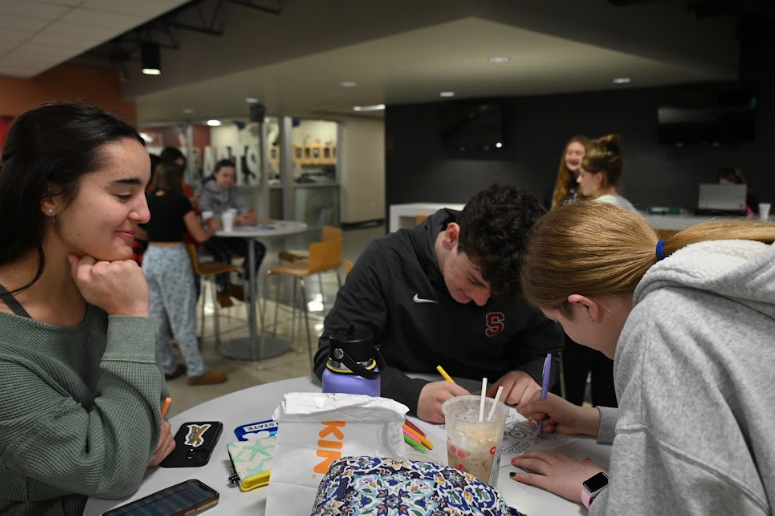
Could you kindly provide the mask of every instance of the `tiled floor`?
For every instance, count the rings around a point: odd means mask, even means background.
[[[307,338],[300,323],[297,328],[292,350],[277,357],[257,362],[226,359],[216,353],[212,321],[212,306],[206,305],[206,319],[205,334],[202,344],[203,353],[206,364],[212,369],[224,371],[229,375],[229,381],[219,385],[194,387],[187,385],[186,378],[182,377],[168,382],[173,402],[167,415],[173,416],[198,404],[231,392],[256,385],[311,374],[307,348]],[[323,274],[322,307],[321,304],[321,291],[317,280],[313,278],[307,282],[309,301],[313,351],[317,348],[317,336],[322,330],[323,318],[334,302],[337,290],[337,282],[335,274]],[[247,304],[236,302],[234,307],[221,309],[220,330],[222,343],[231,338],[247,336]],[[385,230],[383,226],[361,229],[345,230],[343,257],[354,262],[368,243],[384,234]],[[304,248],[310,242],[319,239],[313,234],[281,240],[264,242],[269,245],[263,267],[277,265],[277,252],[282,248]],[[291,281],[285,278],[281,284],[281,299],[280,321],[291,315],[287,306],[291,304]],[[278,335],[290,335],[290,323],[279,326]],[[269,281],[270,299],[275,299],[274,281]],[[267,306],[267,317],[270,321],[274,313],[273,304]],[[202,308],[198,307],[198,316]]]

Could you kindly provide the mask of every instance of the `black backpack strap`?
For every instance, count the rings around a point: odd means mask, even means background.
[[[4,287],[0,284],[0,298],[10,309],[14,314],[20,316],[24,317],[31,318],[29,314],[9,291]]]

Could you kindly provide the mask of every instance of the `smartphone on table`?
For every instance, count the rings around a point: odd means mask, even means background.
[[[197,479],[190,479],[162,490],[104,513],[103,516],[188,516],[204,511],[216,505],[219,499],[219,493]]]
[[[160,463],[161,467],[169,468],[182,467],[200,467],[208,464],[222,431],[223,423],[215,421],[206,422],[188,422],[181,425],[174,437],[176,448]]]

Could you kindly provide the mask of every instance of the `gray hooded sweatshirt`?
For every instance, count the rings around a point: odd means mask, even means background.
[[[201,190],[201,198],[199,202],[199,207],[201,212],[212,211],[216,216],[231,208],[237,209],[238,214],[243,214],[249,210],[249,206],[235,186],[225,190],[218,187],[214,179],[204,183]]]
[[[775,246],[746,241],[731,240],[697,243],[680,250],[650,269],[634,292],[634,307],[621,334],[615,354],[614,377],[620,409],[601,409],[600,442],[613,439],[609,487],[593,502],[589,515],[771,515],[775,504],[775,280]]]

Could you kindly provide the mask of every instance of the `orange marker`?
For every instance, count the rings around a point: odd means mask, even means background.
[[[412,437],[423,445],[430,450],[432,450],[433,446],[427,438],[419,434],[410,427],[405,424],[403,428],[405,434],[410,434],[410,437]]]
[[[164,417],[170,405],[172,400],[171,397],[167,397],[164,402],[161,408],[161,413],[162,417]]]

